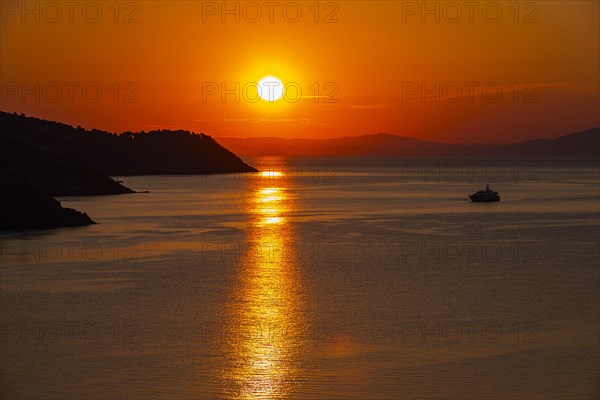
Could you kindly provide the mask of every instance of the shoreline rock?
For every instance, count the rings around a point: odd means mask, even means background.
[[[60,227],[69,227],[90,225],[96,223],[85,213],[80,212],[70,208],[64,208],[58,200],[54,199],[45,193],[33,187],[23,184],[8,184],[4,181],[2,184],[4,193],[0,198],[0,229],[4,230],[27,229],[46,229]]]

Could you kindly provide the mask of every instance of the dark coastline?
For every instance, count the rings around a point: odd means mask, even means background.
[[[88,131],[60,123],[0,111],[0,182],[3,194],[0,204],[0,229],[43,229],[66,226],[81,226],[95,223],[87,214],[61,206],[54,196],[87,196],[127,194],[136,192],[113,179],[110,175],[185,174],[206,174],[256,172],[254,168],[246,164],[237,156],[221,146],[209,136],[181,131],[162,131],[116,134],[95,130]]]

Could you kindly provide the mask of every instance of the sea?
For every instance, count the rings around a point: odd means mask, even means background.
[[[86,212],[98,224],[82,227],[0,233],[0,398],[5,399],[304,399],[598,399],[600,384],[599,264],[600,254],[600,170],[597,159],[333,158],[258,157],[244,160],[261,170],[258,174],[119,176],[137,194],[58,198],[64,206]],[[472,203],[467,196],[488,185],[502,196],[499,203]]]

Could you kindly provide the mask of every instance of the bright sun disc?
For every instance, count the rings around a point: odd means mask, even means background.
[[[261,79],[260,80],[257,85],[258,95],[263,99],[270,102],[273,102],[281,98],[283,94],[283,84],[280,79],[273,76],[268,76]]]

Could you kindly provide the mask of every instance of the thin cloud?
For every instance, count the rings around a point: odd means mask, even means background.
[[[357,109],[371,110],[369,109],[387,109],[392,108],[394,104],[392,103],[378,103],[374,104],[361,104],[351,105],[347,106],[350,108]]]
[[[308,125],[313,125],[311,119],[307,118],[220,118],[218,119],[206,118],[204,119],[195,119],[195,122],[213,122],[236,123],[250,123],[254,124],[265,123],[276,123],[297,124],[305,126]]]

